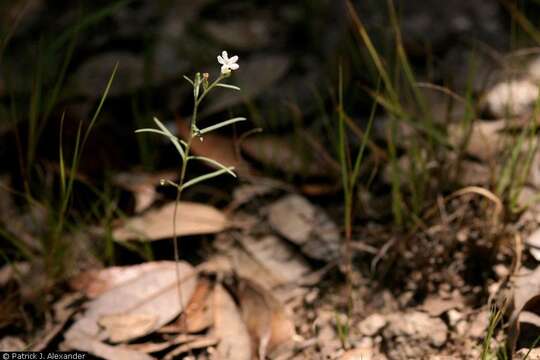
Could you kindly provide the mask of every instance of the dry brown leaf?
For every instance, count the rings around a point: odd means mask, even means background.
[[[525,240],[525,244],[529,246],[529,251],[533,257],[537,260],[540,260],[540,229],[537,229]]]
[[[95,356],[108,360],[151,360],[155,358],[145,353],[132,350],[123,345],[111,346],[84,334],[78,334],[78,336],[74,336],[67,339],[62,345],[70,349],[75,349],[81,351],[87,352]]]
[[[513,291],[513,311],[509,321],[510,326],[508,334],[507,345],[509,349],[514,350],[520,335],[520,317],[523,312],[530,312],[536,314],[540,314],[540,267],[538,267],[532,271],[522,267],[517,274],[512,279],[514,284]]]
[[[135,279],[145,273],[159,269],[164,265],[160,262],[149,262],[130,266],[119,266],[96,270],[91,270],[80,273],[70,280],[70,286],[74,289],[83,292],[88,298],[92,299],[117,286]]]
[[[109,339],[113,341],[126,341],[146,335],[160,328],[180,314],[182,310],[178,298],[176,271],[175,262],[164,261],[158,263],[149,270],[142,273],[132,280],[122,283],[108,290],[95,299],[86,304],[87,310],[82,317],[75,322],[65,335],[66,339],[74,338],[83,334],[94,339]],[[184,262],[179,262],[180,272],[183,276],[181,284],[183,303],[187,303],[194,291],[197,281],[195,270],[188,264]],[[100,327],[100,322],[108,326],[104,329]]]
[[[186,326],[189,333],[197,333],[211,326],[213,321],[212,283],[208,279],[202,278],[198,281],[197,286],[186,309],[175,323],[164,327],[158,331],[167,333],[174,332],[186,332]]]
[[[281,171],[287,174],[291,174],[307,176],[326,176],[331,172],[325,161],[316,157],[316,153],[310,145],[300,142],[298,138],[287,137],[275,135],[265,135],[245,139],[241,144],[242,150],[252,158],[267,166]]]
[[[151,332],[153,330],[158,319],[158,316],[154,315],[136,313],[134,314],[119,314],[105,315],[98,319],[98,324],[104,328],[109,335],[109,340],[114,343],[124,342],[129,340]]]
[[[54,311],[54,322],[46,324],[45,328],[37,340],[29,349],[32,351],[43,351],[56,336],[61,332],[65,325],[71,318],[78,308],[72,305],[77,302],[82,298],[82,294],[79,293],[65,294],[62,298],[53,305]]]
[[[288,345],[292,345],[293,340],[296,336],[294,324],[290,317],[281,303],[267,290],[259,284],[244,278],[236,278],[236,289],[238,300],[240,304],[242,315],[250,334],[255,348],[260,359],[265,359],[266,355],[277,349]]]
[[[220,339],[220,341],[216,349],[220,360],[252,360],[251,342],[247,328],[237,307],[233,299],[229,294],[219,283],[214,289],[213,295],[214,309],[214,325],[210,334]]]
[[[216,345],[219,341],[219,339],[213,337],[205,336],[189,342],[180,346],[166,354],[163,358],[165,360],[169,360],[173,359],[178,355],[191,351],[195,349],[205,348]]]
[[[299,254],[290,246],[278,237],[272,235],[268,235],[258,238],[247,236],[243,236],[240,241],[244,247],[250,254],[254,260],[267,270],[269,280],[261,283],[268,289],[280,285],[299,281],[305,275],[310,272],[310,267],[303,257]],[[255,276],[244,269],[239,269],[242,265],[239,261],[235,261],[235,267],[239,275],[243,276],[255,281],[261,281],[260,277]]]
[[[273,228],[283,236],[299,246],[304,254],[314,259],[323,260],[330,262],[339,258],[340,254],[341,239],[339,230],[337,226],[322,209],[311,204],[307,199],[295,194],[290,194],[280,199],[268,207],[269,217],[269,221]]]
[[[167,341],[157,343],[155,342],[150,342],[135,344],[129,344],[125,346],[128,348],[137,351],[147,353],[151,353],[160,352],[174,345],[184,344],[185,343],[196,340],[202,337],[197,335],[184,334],[180,334]]]
[[[5,336],[0,339],[0,351],[2,352],[6,352],[23,351],[27,348],[27,344],[21,339],[17,337],[11,336]]]
[[[173,237],[173,217],[175,204],[174,202],[165,205],[159,209],[149,211],[140,216],[129,219],[122,225],[113,230],[113,237],[118,241],[124,241],[132,239],[142,239],[155,240]],[[211,234],[220,232],[227,228],[227,221],[225,215],[214,207],[202,204],[190,202],[179,202],[176,217],[176,235],[181,236],[192,235]]]

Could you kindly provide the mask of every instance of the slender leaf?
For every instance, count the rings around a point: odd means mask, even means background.
[[[199,134],[201,135],[215,130],[228,125],[239,122],[247,120],[246,118],[242,117],[236,117],[238,118],[233,118],[214,125],[208,127],[201,130],[199,130]]]
[[[181,147],[177,137],[171,133],[167,127],[163,124],[156,117],[152,118],[157,125],[167,136],[170,140],[175,146],[180,154],[182,158],[185,158],[185,154],[182,148]]]
[[[180,155],[184,160],[185,156],[185,152],[180,145],[181,142],[184,146],[186,146],[185,142],[181,140],[180,140],[175,136],[169,133],[164,132],[156,129],[148,128],[144,128],[142,129],[138,129],[134,132],[136,133],[140,133],[147,132],[159,134],[168,138],[173,144],[178,151]]]
[[[226,171],[231,175],[235,177],[236,177],[236,174],[227,167],[215,160],[202,156],[189,156],[188,159],[191,159],[204,161],[209,163],[222,169]]]
[[[192,80],[188,77],[185,75],[183,75],[183,78],[187,81],[193,86],[194,86],[194,84],[193,80]]]
[[[189,187],[203,181],[216,177],[225,173],[227,173],[234,170],[234,167],[230,167],[227,169],[220,169],[210,173],[203,175],[202,175],[191,180],[182,185],[181,190],[184,190]]]
[[[219,83],[214,86],[226,88],[238,91],[241,91],[240,87],[228,84]]]

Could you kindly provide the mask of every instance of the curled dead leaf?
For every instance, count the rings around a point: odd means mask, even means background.
[[[97,340],[108,339],[113,342],[128,341],[148,334],[160,328],[180,314],[182,310],[178,297],[176,266],[174,262],[163,261],[143,272],[133,279],[120,283],[104,292],[96,298],[86,304],[87,310],[71,327],[65,334],[66,340],[82,336]],[[179,270],[182,275],[181,283],[182,303],[186,304],[193,294],[197,281],[195,269],[185,262],[179,262]],[[103,329],[100,325],[106,326]]]
[[[289,315],[282,304],[273,296],[271,292],[255,282],[242,278],[237,277],[235,285],[235,291],[242,311],[242,315],[252,339],[253,347],[257,352],[259,359],[265,359],[267,354],[275,350],[288,346],[292,346],[296,335],[294,324]]]
[[[113,236],[116,241],[124,241],[132,239],[141,239],[156,240],[173,237],[174,235],[173,228],[174,202],[155,210],[151,210],[139,216],[129,219],[122,225],[113,230]],[[224,214],[214,207],[202,204],[190,202],[179,202],[176,216],[176,236],[182,236],[218,233],[227,228],[227,220]]]
[[[213,294],[214,321],[214,325],[210,334],[216,337],[220,340],[216,350],[220,360],[252,360],[252,354],[250,338],[247,328],[237,307],[232,297],[219,283],[215,288]]]

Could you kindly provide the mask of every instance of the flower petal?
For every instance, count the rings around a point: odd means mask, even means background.
[[[227,51],[222,51],[222,58],[226,61],[228,61],[228,55]]]
[[[235,63],[230,63],[228,67],[233,70],[237,70],[239,68],[239,64]]]
[[[232,63],[236,63],[238,60],[239,59],[238,56],[234,56],[232,57],[228,60]]]
[[[221,73],[223,74],[229,72],[230,70],[229,66],[225,64],[223,65],[222,65],[221,69]]]
[[[226,64],[225,63],[224,59],[220,56],[218,55],[217,57],[218,63],[222,64]]]

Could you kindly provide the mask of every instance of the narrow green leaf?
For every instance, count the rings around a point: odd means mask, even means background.
[[[62,195],[64,196],[65,195],[66,185],[65,166],[63,154],[63,131],[65,115],[64,111],[61,118],[60,126],[59,145],[59,154],[61,186]]]
[[[173,135],[171,135],[159,130],[150,128],[145,128],[143,129],[139,129],[134,132],[136,133],[140,133],[147,132],[159,134],[168,138],[173,144],[179,153],[183,160],[185,158],[185,154],[184,151],[180,145],[180,142],[178,138],[177,138]]]
[[[215,130],[228,125],[238,122],[247,120],[246,118],[242,117],[236,117],[238,118],[233,118],[214,125],[208,127],[201,130],[199,130],[199,134],[201,135]]]
[[[177,188],[178,189],[180,188],[179,185],[172,181],[167,179],[165,179],[165,181],[167,184]]]
[[[199,160],[207,162],[212,165],[219,167],[219,168],[224,170],[234,177],[236,177],[236,174],[227,167],[215,160],[202,156],[189,156],[188,159]]]
[[[164,135],[169,138],[169,139],[173,144],[176,148],[180,155],[184,160],[185,156],[185,153],[180,144],[180,142],[178,138],[170,132],[168,128],[155,117],[153,119],[157,126],[163,131],[163,135]]]
[[[194,82],[188,77],[185,75],[183,75],[183,78],[189,82],[192,86],[194,86]]]
[[[228,167],[230,168],[217,170],[216,171],[197,177],[185,183],[181,188],[181,190],[184,190],[189,187],[198,183],[218,176],[223,174],[234,170],[234,167]]]
[[[238,91],[241,91],[241,89],[237,86],[232,85],[228,84],[219,83],[214,86],[226,88]]]

